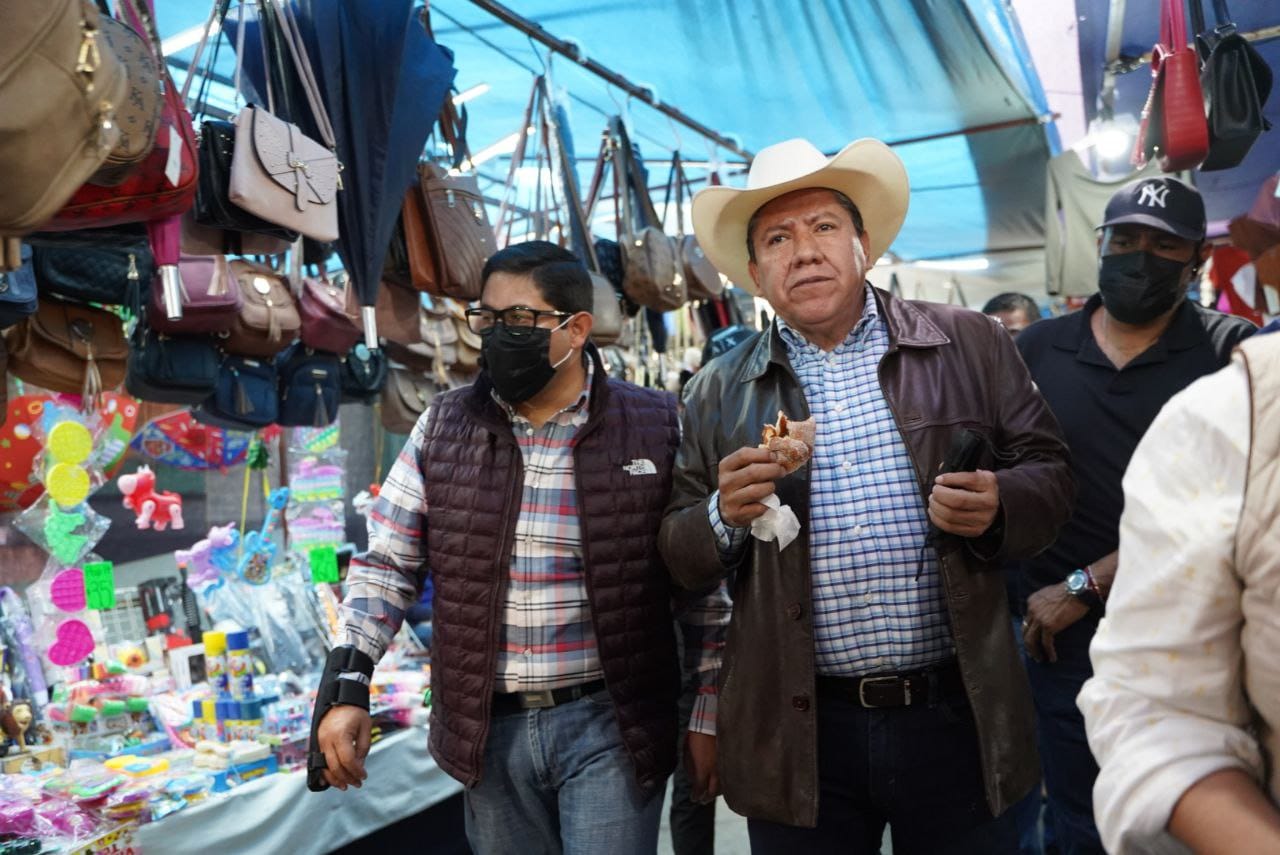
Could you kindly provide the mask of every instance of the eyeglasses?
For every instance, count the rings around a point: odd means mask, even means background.
[[[483,335],[492,331],[497,323],[501,323],[506,329],[516,335],[525,335],[538,325],[538,321],[544,317],[564,319],[572,317],[574,313],[551,310],[538,310],[523,306],[514,306],[501,310],[495,310],[487,308],[468,308],[465,313],[469,327],[473,333]]]

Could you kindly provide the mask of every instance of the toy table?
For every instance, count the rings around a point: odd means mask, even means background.
[[[335,790],[312,794],[306,789],[305,770],[275,774],[253,780],[222,796],[216,796],[137,829],[136,840],[143,853],[181,852],[290,853],[294,855],[330,852],[422,811],[462,791],[462,785],[443,772],[428,755],[426,731],[412,727],[374,744],[366,761],[368,776],[361,789]]]

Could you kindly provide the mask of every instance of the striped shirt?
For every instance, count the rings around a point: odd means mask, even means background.
[[[829,353],[810,343],[778,317],[779,330],[817,426],[816,443],[811,463],[809,532],[816,664],[820,674],[848,676],[912,670],[943,661],[954,653],[936,552],[925,544],[929,523],[913,465],[878,381],[878,366],[890,347],[888,332],[869,287],[862,317],[846,339]],[[729,528],[718,516],[718,493],[710,503],[709,514],[725,563],[735,562],[747,542],[749,528]]]
[[[494,689],[498,692],[536,691],[580,684],[603,678],[584,577],[573,456],[576,433],[588,421],[593,362],[587,359],[587,382],[579,399],[537,427],[498,399],[511,418],[513,433],[524,459],[524,484],[501,620]],[[368,516],[369,550],[352,561],[339,638],[379,660],[420,590],[427,572],[425,544],[428,515],[420,460],[431,409],[417,423]],[[683,632],[686,671],[691,675],[698,695],[690,728],[700,732],[714,733],[716,681],[730,610],[725,587],[708,596],[673,602],[673,613]]]

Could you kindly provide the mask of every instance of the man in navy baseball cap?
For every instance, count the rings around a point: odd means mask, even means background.
[[[1093,784],[1098,772],[1075,699],[1092,672],[1088,650],[1118,567],[1119,523],[1123,506],[1122,480],[1135,447],[1163,405],[1189,383],[1226,365],[1236,344],[1255,330],[1250,322],[1205,309],[1184,297],[1205,256],[1206,209],[1198,192],[1177,179],[1158,176],[1123,186],[1108,203],[1099,236],[1099,290],[1079,312],[1034,324],[1015,340],[1033,378],[1059,422],[1069,446],[1078,493],[1074,512],[1051,547],[1022,564],[1015,576],[1046,787],[1057,843],[1063,852],[1103,853],[1092,811]],[[1118,571],[1141,578],[1147,567],[1126,565]]]

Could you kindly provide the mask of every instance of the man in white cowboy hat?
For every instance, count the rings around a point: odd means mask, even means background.
[[[748,817],[753,852],[878,852],[885,824],[892,828],[895,853],[1015,851],[1016,832],[1004,813],[1039,780],[1027,681],[1014,647],[1001,565],[1007,558],[1031,555],[1050,543],[1069,512],[1074,486],[1057,424],[1034,387],[1007,332],[982,314],[950,306],[899,300],[865,282],[865,274],[893,241],[907,213],[908,182],[901,160],[880,141],[863,138],[828,159],[806,140],[791,140],[765,149],[754,159],[746,190],[715,186],[699,193],[692,204],[696,235],[707,256],[737,284],[755,288],[777,311],[771,327],[709,364],[689,382],[673,491],[658,542],[677,581],[699,588],[729,576],[735,605],[721,677],[718,713],[718,778],[730,807]],[[793,419],[816,419],[812,459],[789,475],[760,444],[761,428],[781,411]],[[751,526],[775,499],[793,510],[801,524],[800,537],[787,546],[752,536]],[[964,435],[977,454],[951,454],[954,440]]]

